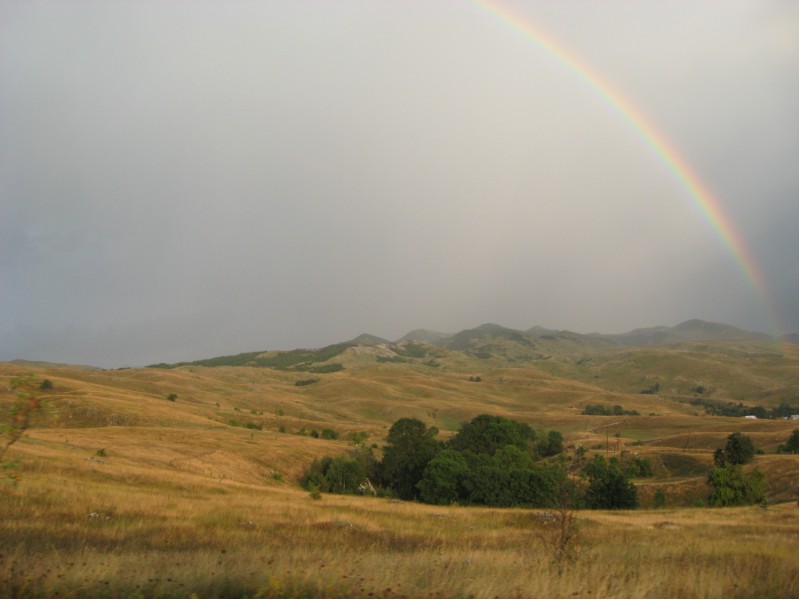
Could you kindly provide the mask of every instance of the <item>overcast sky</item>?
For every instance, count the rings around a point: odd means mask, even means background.
[[[195,359],[244,351],[324,346],[367,332],[394,340],[415,327],[454,332],[490,321],[522,329],[534,326],[611,333],[699,318],[767,332],[798,328],[798,3],[787,0],[561,0],[500,3],[542,31],[625,97],[667,138],[715,196],[754,258],[768,287],[766,302],[683,188],[639,135],[571,70],[485,7],[469,0],[335,1],[4,0],[0,5],[0,361],[21,358],[117,367]]]

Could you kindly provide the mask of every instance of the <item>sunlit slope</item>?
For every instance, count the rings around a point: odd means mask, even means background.
[[[782,401],[797,407],[797,348],[752,341],[687,343],[637,349],[588,345],[564,332],[535,342],[543,358],[524,360],[520,358],[529,346],[513,332],[484,336],[482,331],[478,342],[464,351],[414,342],[342,345],[326,349],[297,351],[287,358],[277,353],[252,353],[246,356],[282,365],[275,367],[185,365],[172,368],[97,370],[40,364],[0,364],[0,400],[12,400],[11,379],[30,373],[53,382],[53,389],[41,394],[54,406],[54,414],[13,448],[17,456],[52,466],[72,478],[94,480],[108,477],[135,483],[168,481],[221,481],[249,486],[291,486],[314,457],[345,452],[352,446],[349,435],[366,433],[368,444],[382,445],[390,424],[402,417],[415,417],[439,428],[446,439],[463,423],[481,413],[503,415],[529,423],[538,431],[559,430],[569,445],[611,454],[623,451],[649,456],[657,468],[656,479],[639,481],[645,501],[661,485],[682,502],[699,502],[708,492],[705,480],[712,454],[732,431],[744,431],[764,453],[754,463],[769,474],[772,500],[797,498],[797,457],[774,455],[776,447],[785,441],[798,422],[707,416],[703,407],[689,402],[697,398],[771,408]],[[588,405],[618,406],[625,413],[614,416],[582,415]],[[316,438],[326,428],[340,436],[335,440]]]
[[[775,407],[782,403],[797,405],[797,346],[755,342],[692,342],[673,345],[630,349],[615,349],[604,352],[586,353],[571,360],[553,360],[536,364],[538,368],[562,377],[587,382],[605,389],[627,393],[647,393],[655,389],[662,396],[677,400],[686,400],[698,397],[721,402],[740,402],[753,406]]]

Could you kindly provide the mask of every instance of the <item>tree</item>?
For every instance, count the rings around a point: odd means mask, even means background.
[[[468,423],[463,424],[458,433],[450,441],[450,447],[459,451],[469,450],[475,453],[493,455],[498,450],[508,445],[515,446],[522,450],[528,450],[530,445],[535,439],[535,433],[529,425],[503,417],[484,414],[476,417]]]
[[[798,454],[798,431],[799,430],[795,429],[790,436],[785,444],[781,444],[778,448],[778,453],[793,454]]]
[[[423,478],[425,467],[442,449],[442,444],[433,438],[438,434],[438,429],[434,427],[429,428],[420,420],[409,418],[402,418],[394,423],[390,429],[386,439],[388,444],[384,449],[384,454],[380,469],[380,476],[383,483],[396,491],[399,497],[403,499],[413,499],[419,497],[420,491],[416,484]]]
[[[446,449],[441,452],[427,464],[424,470],[423,477],[416,486],[420,491],[420,498],[423,502],[442,505],[454,503],[463,499],[465,495],[463,482],[469,470],[469,466],[465,457],[457,451]]]
[[[728,436],[726,444],[723,449],[717,449],[714,454],[714,462],[717,467],[722,467],[728,465],[738,465],[745,464],[753,459],[756,453],[756,450],[751,438],[739,432],[735,432]]]
[[[340,456],[333,459],[330,464],[325,477],[327,491],[331,493],[338,494],[355,493],[366,478],[366,474],[364,469],[359,462],[343,456]]]
[[[745,473],[739,464],[730,464],[724,466],[713,468],[708,475],[708,482],[714,489],[708,500],[709,505],[715,507],[734,506],[765,503],[765,497],[766,483],[764,474],[756,468]]]
[[[584,467],[584,473],[588,478],[588,484],[584,498],[587,508],[594,509],[633,509],[638,507],[638,498],[635,486],[631,483],[620,469],[616,460],[606,461],[602,455],[595,455],[594,460]]]
[[[302,478],[301,483],[306,489],[329,493],[342,494],[358,493],[359,487],[364,481],[366,477],[365,469],[359,461],[345,456],[332,457],[326,456],[313,462]]]
[[[549,431],[546,440],[541,441],[537,446],[537,450],[540,456],[545,457],[554,456],[563,452],[563,435],[557,431]]]

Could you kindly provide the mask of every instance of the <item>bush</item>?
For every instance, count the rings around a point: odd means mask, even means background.
[[[53,386],[52,382],[48,379],[44,379],[41,383],[39,387],[40,390],[45,391],[52,390],[54,386]]]
[[[320,437],[323,439],[334,440],[339,438],[339,434],[335,431],[331,429],[326,428],[321,431]]]
[[[318,378],[309,378],[307,379],[297,380],[294,385],[297,386],[302,386],[311,385],[316,383],[320,381],[320,379]]]
[[[654,473],[651,462],[646,458],[635,457],[634,459],[625,466],[625,476],[632,478],[652,477]]]
[[[168,395],[167,398],[169,401],[174,402],[176,401],[178,397],[177,394],[173,393],[172,393]]]

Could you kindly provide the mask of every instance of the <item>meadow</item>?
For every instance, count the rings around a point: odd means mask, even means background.
[[[0,597],[796,597],[798,593],[798,456],[775,454],[797,422],[707,416],[675,397],[626,393],[616,382],[606,387],[526,366],[481,363],[481,383],[469,380],[477,365],[458,355],[439,357],[441,367],[383,362],[354,353],[342,371],[319,374],[319,384],[295,386],[305,374],[248,367],[98,370],[42,365],[0,363],[0,400],[11,400],[10,380],[30,372],[54,386],[40,395],[53,407],[3,458],[18,461],[19,483],[4,478],[0,490]],[[557,535],[557,522],[548,510],[437,506],[377,497],[323,495],[315,500],[297,481],[314,458],[348,452],[351,434],[362,433],[379,448],[393,419],[411,415],[438,426],[446,439],[459,423],[485,411],[520,418],[540,430],[559,429],[569,446],[612,455],[625,451],[652,459],[656,477],[636,480],[642,508],[634,511],[579,511],[574,557],[559,565],[550,544]],[[762,452],[751,465],[765,472],[769,486],[767,507],[704,508],[712,452],[733,431],[744,431]],[[586,404],[617,404],[640,412],[638,416],[582,416]],[[760,365],[754,375],[738,372],[730,385],[777,387]],[[307,432],[328,427],[337,431],[339,439],[312,438]],[[767,406],[788,392],[751,396]],[[667,506],[654,508],[655,491],[663,491]],[[790,373],[797,351],[782,368]]]

